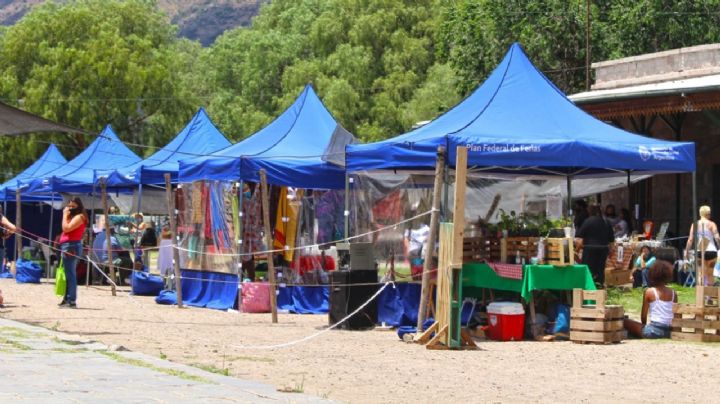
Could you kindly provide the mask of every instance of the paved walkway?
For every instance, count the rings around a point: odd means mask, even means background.
[[[298,393],[280,393],[272,386],[242,380],[213,373],[134,352],[125,351],[73,336],[0,318],[0,402],[51,402],[55,403],[100,402],[166,403],[197,402],[238,402],[249,403],[284,402],[301,403],[328,402],[327,400]]]

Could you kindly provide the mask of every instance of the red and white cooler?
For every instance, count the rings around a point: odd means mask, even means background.
[[[507,302],[493,302],[487,306],[488,322],[489,327],[487,331],[487,335],[490,339],[500,341],[509,341],[513,340],[518,341],[523,339],[524,326],[525,320],[525,315],[523,307],[521,303]]]

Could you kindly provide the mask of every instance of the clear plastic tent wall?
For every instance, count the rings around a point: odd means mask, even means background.
[[[374,252],[381,274],[400,280],[419,277],[430,223],[434,180],[434,172],[402,172],[389,170],[356,172],[351,175],[351,204],[350,214],[352,242],[370,242],[374,244]],[[528,216],[537,218],[560,219],[567,215],[567,182],[566,178],[540,177],[514,177],[494,176],[470,171],[467,182],[465,209],[466,235],[473,236],[487,231],[488,224],[497,224],[506,215],[523,213]],[[571,190],[573,199],[586,197],[610,190],[627,186],[627,178],[587,178],[571,180]],[[444,177],[440,198],[440,221],[452,221],[452,210],[454,194],[454,170]],[[630,176],[631,184],[648,176]],[[488,226],[494,230],[498,226]]]
[[[234,274],[238,274],[239,262],[239,257],[235,255],[237,212],[237,191],[232,183],[211,181],[199,181],[188,184],[183,184],[175,190],[175,206],[178,212],[177,221],[177,233],[179,237],[179,251],[181,268]]]

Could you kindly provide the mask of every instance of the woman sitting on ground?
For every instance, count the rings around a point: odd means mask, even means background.
[[[649,246],[642,246],[640,252],[640,256],[636,259],[635,264],[635,269],[633,273],[633,287],[648,287],[648,271],[656,259],[653,255]]]
[[[644,293],[643,303],[641,313],[641,322],[628,319],[624,319],[624,326],[630,335],[640,338],[670,338],[670,329],[673,317],[673,304],[677,302],[677,296],[672,288],[666,286],[672,279],[673,270],[671,264],[665,261],[658,260],[648,269],[648,281],[652,287],[648,288]],[[648,324],[648,310],[650,322]]]

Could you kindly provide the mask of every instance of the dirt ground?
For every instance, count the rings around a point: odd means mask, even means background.
[[[21,321],[111,344],[178,362],[213,369],[240,378],[265,382],[283,388],[352,403],[421,402],[593,402],[642,401],[687,402],[714,401],[720,394],[717,377],[720,373],[720,345],[632,340],[610,346],[582,345],[566,342],[479,342],[479,351],[430,351],[418,345],[401,342],[393,331],[332,331],[285,348],[269,350],[243,347],[279,344],[298,340],[319,332],[327,325],[327,315],[279,315],[279,323],[273,325],[269,314],[249,314],[192,308],[183,309],[155,304],[154,298],[130,296],[125,289],[114,298],[106,288],[80,286],[77,310],[59,308],[52,284],[18,285],[11,279],[0,279],[0,288],[5,298],[5,308],[0,309],[0,317]]]

